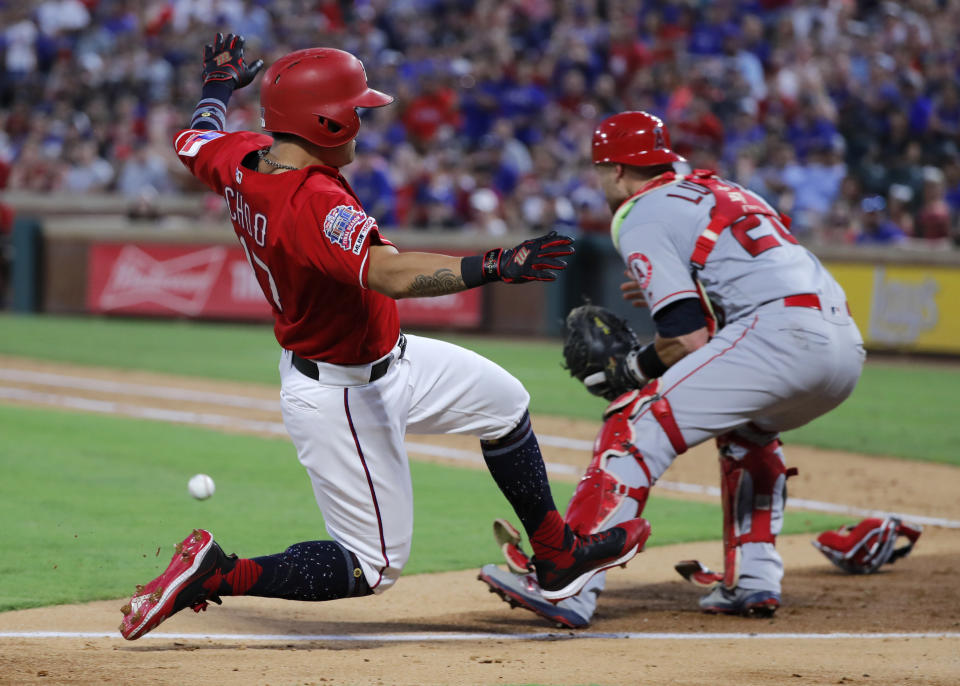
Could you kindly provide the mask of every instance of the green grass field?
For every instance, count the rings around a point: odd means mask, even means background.
[[[276,368],[278,349],[269,325],[232,325],[176,321],[0,315],[0,353],[82,364],[117,367],[274,385],[278,384]],[[960,365],[886,363],[870,361],[854,394],[839,409],[784,437],[786,441],[821,447],[960,465],[960,422],[956,421]],[[585,393],[581,384],[561,369],[560,341],[511,341],[478,337],[444,336],[494,360],[515,374],[531,392],[533,412],[595,420],[604,407],[604,402]]]
[[[122,596],[167,564],[172,545],[196,525],[211,528],[225,547],[246,557],[276,552],[294,542],[326,537],[309,485],[288,440],[229,435],[205,429],[100,416],[19,408],[0,404],[0,462],[4,476],[0,483],[0,549],[15,552],[0,559],[0,610]],[[109,366],[276,385],[277,349],[269,327],[172,322],[0,315],[0,353],[89,365]],[[854,396],[838,410],[786,438],[797,443],[960,464],[951,447],[960,444],[960,429],[953,410],[960,373],[955,367],[870,363]],[[509,514],[509,507],[485,472],[413,463],[416,531],[408,573],[472,568],[497,559],[498,552],[490,534],[491,519]],[[523,342],[457,337],[451,339],[495,360],[518,376],[531,391],[533,412],[596,419],[604,403],[587,395],[560,367],[560,344],[555,341]],[[721,524],[717,506],[653,497],[645,513],[655,523],[650,545],[716,538]],[[847,520],[831,516],[791,513],[787,518],[786,532],[822,531]],[[186,492],[186,480],[196,472],[211,473],[217,481],[217,494],[209,501],[193,501]],[[562,509],[571,494],[572,486],[558,483],[554,495]]]

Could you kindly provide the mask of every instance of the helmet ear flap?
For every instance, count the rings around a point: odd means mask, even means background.
[[[321,126],[325,128],[333,134],[337,134],[344,128],[333,120],[322,116],[318,116],[318,122]]]
[[[324,138],[333,146],[344,144],[355,137],[359,131],[360,125],[360,119],[355,107],[330,107],[322,114],[316,114],[316,122],[326,134]]]

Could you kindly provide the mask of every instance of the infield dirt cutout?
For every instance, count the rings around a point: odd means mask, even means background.
[[[810,544],[811,535],[780,537],[778,544],[786,563],[783,606],[772,621],[702,615],[696,608],[700,590],[682,581],[671,568],[680,559],[697,558],[717,569],[721,544],[713,542],[649,548],[623,569],[613,570],[592,626],[582,631],[561,631],[524,610],[511,610],[476,579],[477,570],[403,577],[395,588],[381,596],[324,603],[305,603],[234,597],[204,613],[181,612],[154,632],[173,636],[125,642],[116,633],[122,600],[0,613],[0,683],[7,684],[654,684],[703,685],[846,684],[960,684],[960,529],[927,526],[911,556],[871,576],[850,576],[837,571]],[[801,471],[790,483],[791,497],[960,521],[960,468],[877,458],[786,445],[787,461]],[[22,395],[8,402],[58,407],[56,397],[113,401],[120,414],[144,406],[278,423],[279,411],[140,394],[135,388],[189,389],[271,401],[277,398],[278,388],[53,364],[0,356],[0,387]],[[717,467],[713,447],[705,444],[679,457],[663,479],[716,487]],[[599,423],[535,416],[537,433],[591,442]],[[410,442],[480,453],[472,438],[408,436]],[[589,457],[584,450],[544,446],[547,462],[584,467]],[[9,637],[20,632],[85,632],[92,637]],[[935,637],[870,637],[868,634],[951,634]],[[331,636],[383,635],[379,639],[338,641]],[[844,633],[853,637],[807,638],[790,635]],[[658,490],[661,497],[707,498]],[[97,388],[97,381],[121,382],[112,390]],[[229,638],[196,638],[188,634],[230,634]],[[516,640],[532,634],[553,634],[541,640]],[[788,509],[787,518],[804,517],[803,511]],[[411,450],[413,459],[434,459]],[[462,634],[498,634],[468,638]]]

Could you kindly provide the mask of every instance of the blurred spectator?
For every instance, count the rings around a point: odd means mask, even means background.
[[[441,134],[443,139],[449,139],[453,129],[459,125],[460,118],[457,106],[457,95],[454,90],[442,84],[440,77],[431,71],[422,77],[421,91],[405,108],[402,116],[404,125],[413,143],[422,149],[426,149]]]
[[[230,28],[246,35],[249,52],[270,61],[286,52],[315,44],[348,49],[363,58],[371,84],[397,96],[396,106],[365,114],[361,140],[370,147],[347,172],[383,225],[465,227],[496,216],[517,231],[559,225],[582,230],[605,230],[608,210],[599,202],[590,164],[589,135],[596,121],[620,109],[646,109],[667,119],[675,144],[695,166],[711,166],[766,196],[782,210],[794,213],[799,236],[832,241],[851,241],[864,198],[885,197],[887,217],[905,232],[935,243],[950,235],[960,210],[960,49],[960,3],[948,0],[907,3],[836,0],[677,2],[671,0],[466,2],[455,0],[270,2],[259,0],[132,2],[121,0],[41,0],[29,3],[0,3],[0,158],[11,163],[9,187],[43,192],[63,187],[83,192],[117,191],[132,199],[140,217],[152,214],[157,193],[200,191],[169,157],[170,134],[187,122],[199,93],[197,53],[216,31]],[[234,96],[227,128],[257,127],[256,89]]]
[[[858,180],[852,176],[847,176],[842,180],[838,194],[832,205],[828,214],[819,230],[819,239],[827,243],[846,244],[855,242],[859,228],[860,214],[862,207],[863,194]]]
[[[785,166],[782,172],[782,181],[791,189],[794,198],[792,231],[799,234],[811,232],[820,226],[828,215],[832,205],[838,195],[841,183],[846,174],[846,168],[840,154],[841,150],[839,146],[814,147],[808,151],[805,162],[795,161]]]
[[[51,156],[45,155],[40,144],[33,140],[28,140],[23,145],[12,167],[9,177],[9,186],[13,189],[40,192],[50,191],[59,186],[63,168],[59,161]]]
[[[67,191],[80,193],[107,190],[114,177],[114,169],[106,160],[99,156],[94,141],[83,141],[76,144],[68,158],[69,166],[62,178],[62,188]]]
[[[862,244],[887,245],[905,242],[907,237],[903,230],[890,219],[886,211],[886,202],[882,196],[873,196],[862,199],[859,226],[859,231],[855,239],[855,243]]]
[[[501,235],[507,232],[507,224],[500,215],[500,201],[496,193],[488,188],[479,188],[470,192],[469,203],[472,214],[470,225],[484,233],[492,235]]]
[[[145,196],[172,191],[172,186],[166,156],[143,143],[139,142],[133,145],[128,157],[121,167],[117,183],[117,189],[124,195],[130,198],[141,198]]]
[[[951,223],[948,205],[945,200],[944,175],[942,171],[934,167],[927,167],[924,171],[924,179],[922,204],[917,219],[915,237],[929,241],[944,242],[951,238]]]
[[[396,196],[386,163],[379,155],[372,153],[364,146],[358,144],[356,159],[347,171],[349,182],[369,215],[375,217],[379,225],[385,227],[395,226],[397,222],[395,210],[396,206]]]
[[[890,187],[887,202],[887,210],[890,220],[902,230],[908,236],[915,235],[914,218],[911,209],[914,197],[914,193],[911,187],[893,183]]]

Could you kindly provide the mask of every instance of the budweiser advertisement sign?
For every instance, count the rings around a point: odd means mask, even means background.
[[[270,308],[241,247],[224,245],[143,243],[93,243],[88,254],[87,309],[92,312],[220,319],[267,320],[272,317]],[[403,327],[477,328],[482,323],[482,299],[478,288],[437,298],[407,299],[399,301],[400,319]]]
[[[101,313],[120,313],[220,318],[269,319],[272,315],[240,246],[143,243],[100,243],[92,245],[89,252],[87,306],[90,311]]]

